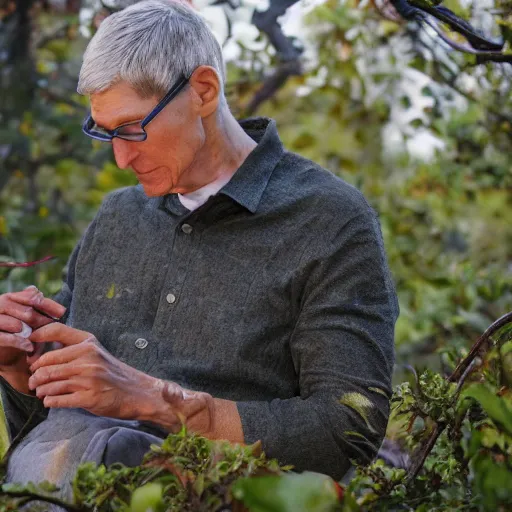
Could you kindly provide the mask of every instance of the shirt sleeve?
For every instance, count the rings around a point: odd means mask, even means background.
[[[351,462],[366,463],[374,458],[384,437],[389,416],[389,401],[392,392],[391,380],[394,363],[394,327],[399,311],[395,288],[388,268],[377,214],[369,208],[333,230],[322,240],[310,244],[302,258],[301,312],[290,340],[290,349],[299,381],[300,396],[263,402],[252,401],[237,402],[246,444],[261,440],[267,456],[277,458],[282,464],[293,464],[296,471],[310,470],[328,474],[339,481],[350,468]]]
[[[74,285],[75,277],[75,271],[77,259],[80,251],[85,234],[76,245],[73,250],[69,258],[66,266],[64,270],[65,276],[61,290],[56,295],[51,298],[65,307],[68,312],[71,305]]]

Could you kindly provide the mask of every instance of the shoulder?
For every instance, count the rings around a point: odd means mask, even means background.
[[[365,214],[373,216],[375,212],[366,199],[361,191],[333,173],[313,161],[295,153],[286,151],[277,168],[273,177],[275,191],[280,188],[283,192],[288,191],[292,192],[292,196],[305,207],[321,210],[326,216],[333,215],[340,219],[343,218],[347,219],[358,215]]]

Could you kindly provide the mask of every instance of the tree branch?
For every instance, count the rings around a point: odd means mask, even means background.
[[[15,262],[0,262],[0,267],[10,268],[14,268],[23,267],[25,268],[34,266],[41,263],[48,261],[55,258],[55,256],[48,256],[36,261],[19,263]]]

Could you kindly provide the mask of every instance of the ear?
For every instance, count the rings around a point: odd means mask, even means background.
[[[198,100],[197,106],[199,115],[203,118],[208,117],[216,111],[220,103],[221,85],[219,78],[215,69],[210,66],[203,65],[198,67],[190,77],[189,82],[195,93],[196,97]]]

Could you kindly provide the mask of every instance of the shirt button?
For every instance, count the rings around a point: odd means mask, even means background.
[[[170,293],[166,296],[166,299],[169,304],[173,304],[176,300],[176,296],[174,294]]]
[[[184,234],[188,234],[192,233],[193,229],[193,227],[189,224],[183,224],[181,228],[182,232],[186,233]]]
[[[148,346],[148,342],[146,339],[142,338],[138,338],[135,342],[135,347],[142,350],[143,349],[144,349]]]

